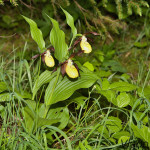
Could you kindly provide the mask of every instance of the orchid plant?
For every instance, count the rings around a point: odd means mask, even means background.
[[[35,131],[35,127],[42,126],[46,124],[52,124],[57,122],[61,122],[59,128],[63,128],[66,126],[69,119],[69,112],[67,107],[62,107],[63,111],[59,112],[59,116],[54,115],[50,115],[54,109],[51,108],[52,105],[65,100],[69,98],[75,91],[81,88],[88,88],[92,86],[96,81],[99,77],[95,74],[86,68],[81,65],[78,61],[74,61],[74,57],[83,53],[91,53],[92,49],[87,37],[88,34],[99,35],[99,34],[95,32],[91,32],[83,34],[77,34],[77,29],[75,28],[74,21],[73,17],[66,11],[62,9],[66,17],[67,24],[70,26],[72,33],[72,37],[71,41],[69,45],[65,43],[65,33],[60,29],[57,21],[52,18],[48,16],[52,23],[53,27],[50,33],[50,42],[52,46],[50,48],[46,48],[44,39],[43,38],[41,30],[38,28],[36,23],[32,20],[24,16],[23,16],[25,20],[29,23],[31,35],[33,39],[38,45],[40,53],[32,57],[32,59],[37,59],[35,58],[41,57],[42,63],[46,64],[47,68],[53,68],[53,71],[46,70],[38,76],[36,82],[35,80],[34,86],[32,90],[33,95],[31,101],[27,101],[28,105],[33,108],[32,112],[39,110],[33,114],[27,105],[24,110],[24,115],[28,131]],[[33,103],[36,103],[35,98],[36,95],[41,86],[47,84],[48,85],[45,91],[44,103],[41,102],[33,107]],[[64,122],[63,114],[68,119]],[[59,111],[57,110],[61,109],[56,107],[54,111]],[[46,119],[45,124],[43,120],[41,124],[41,119],[44,120]],[[73,51],[77,48],[76,52]],[[80,43],[80,47],[76,47],[79,45]],[[34,118],[37,118],[36,122]],[[31,124],[33,125],[31,129]],[[31,122],[32,119],[32,123]]]

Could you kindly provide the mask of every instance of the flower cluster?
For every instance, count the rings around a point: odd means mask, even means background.
[[[61,72],[63,77],[66,73],[70,78],[75,78],[79,77],[79,69],[77,65],[77,64],[74,63],[72,59],[75,56],[80,54],[81,53],[90,53],[92,51],[92,47],[91,46],[87,41],[86,34],[84,35],[80,38],[74,42],[74,44],[69,50],[72,48],[76,47],[79,42],[80,42],[80,44],[81,50],[79,52],[75,53],[72,54],[69,58],[69,59],[58,65],[61,66]],[[54,48],[49,48],[51,49],[49,50],[47,50],[43,53],[38,55],[33,56],[33,58],[38,58],[36,57],[41,56],[43,62],[49,67],[53,67],[55,66],[55,62],[53,56],[52,57],[51,52],[50,50],[54,50]],[[94,32],[90,32],[90,34],[98,35],[100,35]],[[88,32],[87,34],[89,34]]]

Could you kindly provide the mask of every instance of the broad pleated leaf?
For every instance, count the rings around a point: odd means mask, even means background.
[[[82,88],[88,88],[94,84],[94,82],[99,78],[93,73],[84,73],[82,72],[80,77],[77,79],[73,80],[69,79],[66,75],[61,81],[62,82],[58,82],[55,89],[53,91],[52,89],[54,88],[52,88],[55,83],[55,78],[53,78],[49,84],[49,85],[46,90],[45,97],[45,103],[46,105],[50,105],[59,101],[62,101],[70,97],[74,92],[75,91]],[[61,76],[60,77],[61,79]]]
[[[0,92],[2,92],[6,90],[7,90],[7,86],[5,82],[0,82]]]
[[[106,125],[109,131],[109,133],[113,133],[118,132],[122,129],[122,122],[119,118],[111,116],[109,117],[108,118],[106,122]]]
[[[3,93],[1,94],[0,95],[0,102],[9,101],[11,100],[11,94],[7,93]]]
[[[74,20],[72,16],[65,10],[62,8],[61,8],[65,14],[66,16],[67,23],[71,28],[73,35],[73,40],[75,38],[77,34],[77,30],[74,25]]]
[[[58,122],[58,127],[59,129],[63,129],[67,126],[69,119],[69,111],[67,107],[57,107],[53,108],[50,108],[50,109],[47,115],[46,119],[54,120],[56,119],[60,120]]]
[[[123,136],[127,136],[130,137],[130,133],[126,131],[119,131],[121,132],[117,132],[112,135],[113,138],[118,139]]]
[[[30,27],[30,29],[31,35],[33,39],[38,45],[42,53],[44,50],[43,50],[45,47],[45,42],[43,38],[42,32],[41,31],[37,26],[37,25],[33,20],[28,18],[24,16],[23,16],[25,20],[29,23]]]
[[[136,89],[137,87],[135,85],[127,83],[128,82],[116,82],[112,83],[109,87],[109,90],[114,90],[122,92],[131,91]]]
[[[45,119],[53,120],[54,119],[58,119],[58,122],[57,127],[60,129],[62,129],[66,127],[68,123],[69,119],[69,111],[65,104],[61,102],[56,104],[55,104],[50,107]],[[41,106],[39,108],[39,116],[42,118],[44,118],[45,114],[45,109],[46,111],[45,104],[41,104]]]
[[[129,136],[121,136],[118,141],[118,144],[121,144],[122,142],[122,144],[127,142],[131,139],[130,138]]]
[[[61,29],[60,31],[59,25],[57,21],[51,18],[50,19],[53,25],[53,27],[50,34],[50,41],[54,48],[55,48],[55,53],[54,51],[55,57],[55,58],[59,60],[59,62],[63,62],[65,59],[68,52],[68,47],[65,41],[65,35],[63,31]]]
[[[33,93],[33,98],[31,99],[34,99],[35,95],[41,86],[46,83],[50,82],[53,78],[54,77],[56,76],[56,72],[52,73],[51,71],[46,71],[48,70],[45,71],[39,76],[34,85],[32,93]]]
[[[133,130],[134,134],[137,138],[139,138],[145,142],[147,142],[149,147],[150,147],[150,139],[149,141],[150,137],[150,128],[146,126],[142,125],[143,126],[141,128],[137,128],[139,127],[133,124],[131,125],[133,126],[131,126]]]
[[[40,113],[39,113],[35,111],[36,109],[36,103],[35,101],[27,100],[26,99],[26,103],[29,104],[25,107],[24,107],[23,111],[23,115],[25,120],[26,129],[29,133],[34,132],[35,132],[36,128],[41,127],[45,125],[51,125],[55,123],[59,122],[59,119],[52,119],[42,118],[40,114],[41,112],[40,110]],[[44,109],[43,111],[45,111]]]
[[[130,102],[130,98],[128,94],[124,92],[122,94],[121,92],[119,96],[118,94],[117,101],[118,108],[119,107],[126,107]]]

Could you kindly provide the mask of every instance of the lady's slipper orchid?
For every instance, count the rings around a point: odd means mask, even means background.
[[[67,64],[66,67],[66,71],[67,75],[71,78],[77,78],[79,75],[77,68],[73,65],[73,63],[71,59],[69,59]]]
[[[81,48],[84,52],[85,53],[89,53],[93,50],[92,49],[91,45],[87,42],[87,38],[83,35],[80,43]]]
[[[47,50],[40,54],[38,54],[32,57],[32,59],[37,59],[35,58],[41,57],[41,58],[44,64],[45,62],[48,67],[54,67],[55,63],[55,62],[51,54],[51,50],[53,52],[56,50],[52,47],[48,48]]]
[[[49,50],[48,49],[44,55],[45,59],[46,66],[47,65],[49,67],[53,67],[55,64],[55,62]]]
[[[71,59],[68,59],[67,61],[62,64],[61,68],[61,72],[64,77],[65,73],[71,78],[77,78],[79,76],[78,67],[75,63],[74,65],[73,62]]]

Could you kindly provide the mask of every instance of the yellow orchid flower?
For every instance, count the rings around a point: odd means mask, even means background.
[[[53,67],[55,64],[55,62],[52,56],[51,55],[50,51],[48,49],[44,55],[45,57],[45,62],[48,67]]]
[[[73,65],[73,63],[71,59],[69,59],[65,69],[66,69],[66,71],[67,75],[71,78],[77,78],[79,75],[77,68]]]
[[[81,48],[84,52],[85,53],[89,53],[93,50],[92,49],[91,45],[87,42],[87,38],[84,36],[83,35],[80,43]]]

